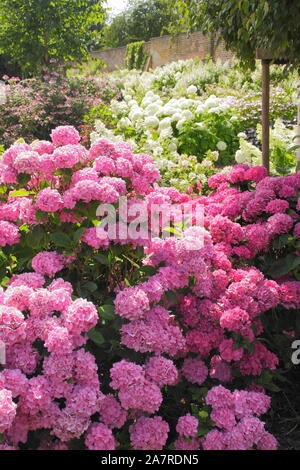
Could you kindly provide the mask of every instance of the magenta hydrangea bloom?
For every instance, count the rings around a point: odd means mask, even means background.
[[[53,277],[57,272],[61,271],[65,267],[65,263],[64,256],[57,253],[58,252],[41,252],[36,255],[32,260],[32,266],[35,272],[43,276]]]
[[[2,433],[10,427],[16,415],[16,411],[17,405],[13,402],[12,398],[12,394],[11,391],[5,389],[1,389],[3,390],[0,390],[0,432]]]
[[[198,427],[199,423],[198,419],[193,416],[189,414],[180,417],[176,426],[176,430],[180,436],[182,436],[188,438],[192,437],[196,437],[198,431]]]
[[[41,210],[47,212],[55,212],[62,208],[63,206],[63,202],[62,198],[60,194],[57,190],[53,190],[49,188],[46,188],[38,193],[36,201],[36,207]]]
[[[75,145],[79,143],[80,139],[80,135],[78,131],[72,126],[60,126],[51,131],[51,139],[53,143],[56,147],[58,147],[71,144],[71,145]]]
[[[167,422],[163,420],[160,416],[156,416],[153,418],[141,417],[133,424],[129,428],[131,444],[134,450],[162,450],[167,440],[168,435],[169,431],[169,426]]]

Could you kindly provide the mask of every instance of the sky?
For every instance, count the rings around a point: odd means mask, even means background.
[[[121,11],[125,9],[127,2],[127,0],[106,0],[106,3],[108,7],[112,9],[110,13],[110,15],[115,15],[121,12]]]

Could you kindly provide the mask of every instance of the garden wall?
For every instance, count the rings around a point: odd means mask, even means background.
[[[145,49],[152,60],[151,65],[152,69],[170,62],[180,60],[184,60],[198,56],[203,60],[208,54],[223,61],[225,61],[233,57],[233,53],[225,50],[224,45],[220,44],[216,49],[214,46],[214,42],[212,38],[208,36],[204,36],[201,32],[196,32],[189,35],[182,33],[175,37],[169,36],[156,37],[145,43]],[[100,58],[106,63],[108,72],[112,71],[118,68],[124,67],[125,61],[126,47],[122,47],[101,51],[96,51],[92,52],[92,57]]]

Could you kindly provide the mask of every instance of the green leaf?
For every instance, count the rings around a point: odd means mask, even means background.
[[[272,245],[274,249],[281,249],[288,244],[288,243],[290,236],[289,234],[283,234],[273,241]]]
[[[78,243],[81,238],[87,229],[83,227],[80,228],[76,231],[75,232],[73,236],[73,238],[76,244],[77,243]]]
[[[29,227],[30,226],[26,223],[22,224],[19,228],[19,231],[27,231]]]
[[[26,185],[30,180],[31,176],[25,173],[20,173],[17,178],[18,178],[18,182],[22,185]]]
[[[68,235],[62,232],[56,232],[51,235],[51,239],[57,247],[70,248],[72,245],[72,241]]]
[[[268,271],[268,274],[274,278],[277,278],[283,276],[287,274],[298,267],[300,264],[300,257],[296,257],[295,255],[290,253],[290,254],[283,258],[281,258],[274,262]]]
[[[3,277],[1,282],[1,286],[5,287],[9,281],[10,279],[10,278],[6,276],[4,277]]]
[[[99,317],[105,320],[111,320],[115,318],[114,307],[113,305],[104,305],[99,308]]]
[[[139,269],[140,267],[137,263],[125,255],[122,256],[128,261],[135,267]]]
[[[35,214],[36,219],[41,221],[42,220],[48,215],[47,213],[39,209],[38,209]]]
[[[162,229],[162,231],[167,232],[178,235],[180,236],[183,233],[173,227],[166,227]]]
[[[24,235],[26,243],[29,247],[33,249],[38,250],[42,248],[46,248],[47,240],[47,235],[42,227],[43,226],[36,226],[34,229],[27,234]]]
[[[7,192],[8,188],[5,186],[0,186],[0,194],[5,194]]]
[[[208,426],[201,424],[200,424],[198,428],[197,437],[202,437],[208,433],[210,429],[209,428]]]
[[[157,273],[157,268],[152,266],[142,266],[139,271],[140,271],[140,273],[146,276],[152,276]]]
[[[96,260],[102,264],[107,265],[109,265],[109,261],[107,255],[101,254],[96,254],[93,256],[95,260]]]
[[[28,196],[32,194],[36,194],[32,191],[29,191],[22,189],[14,191],[8,195],[11,197],[24,197]]]
[[[88,332],[88,336],[95,344],[99,346],[102,345],[105,341],[105,340],[103,336],[99,331],[94,328]]]
[[[171,302],[176,303],[178,302],[178,298],[175,292],[171,290],[168,290],[165,294],[167,298],[167,300]]]
[[[93,293],[94,292],[98,289],[98,287],[96,283],[89,281],[83,284],[83,288],[88,290],[88,291]]]

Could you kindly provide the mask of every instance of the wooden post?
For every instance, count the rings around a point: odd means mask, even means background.
[[[296,134],[295,145],[297,145],[299,146],[297,150],[296,148],[296,171],[300,171],[300,76],[298,77],[297,88],[297,104],[298,108],[297,119]]]
[[[216,39],[214,34],[213,33],[210,37],[210,55],[213,61],[215,61],[216,44]]]
[[[270,59],[262,59],[262,121],[262,161],[269,174],[269,150],[270,128],[269,110],[270,106],[270,75],[269,71],[270,65]]]

